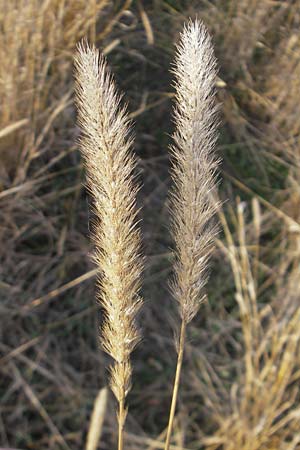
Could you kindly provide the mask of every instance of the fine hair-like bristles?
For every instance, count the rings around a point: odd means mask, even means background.
[[[119,449],[123,448],[123,428],[126,416],[125,400],[131,384],[131,370],[130,355],[139,340],[139,332],[135,323],[135,316],[141,305],[141,299],[138,293],[142,267],[142,260],[139,254],[140,234],[137,225],[136,193],[137,189],[133,175],[135,159],[131,151],[132,139],[129,134],[130,126],[126,108],[120,106],[120,97],[117,92],[112,76],[108,73],[106,61],[96,48],[83,43],[78,46],[78,52],[75,58],[76,76],[76,95],[78,110],[78,119],[82,132],[80,147],[84,158],[87,175],[87,184],[94,201],[94,209],[97,222],[94,228],[94,241],[96,249],[94,259],[101,272],[98,293],[100,303],[104,311],[104,322],[102,328],[101,342],[104,349],[115,361],[111,369],[110,385],[119,403]]]
[[[176,258],[175,269],[176,278],[172,286],[174,296],[178,302],[182,319],[187,323],[195,316],[203,299],[202,291],[207,279],[206,272],[208,259],[210,255],[217,229],[211,220],[217,210],[218,204],[213,198],[213,192],[216,186],[216,168],[218,163],[214,151],[217,135],[216,130],[217,122],[216,117],[217,107],[215,103],[214,96],[216,73],[216,62],[210,37],[204,25],[197,21],[188,23],[183,32],[178,46],[173,72],[176,78],[176,103],[174,112],[176,128],[174,135],[174,144],[171,149],[173,158],[172,175],[174,187],[172,198],[172,216]]]
[[[172,284],[172,292],[178,303],[181,319],[181,328],[178,349],[178,357],[165,448],[169,450],[173,422],[175,413],[182,363],[186,330],[186,326],[196,314],[203,299],[203,289],[207,280],[207,270],[208,260],[212,250],[217,228],[211,221],[218,207],[218,203],[213,195],[216,185],[216,171],[218,163],[214,151],[217,135],[216,130],[217,122],[216,118],[217,108],[214,100],[216,72],[216,62],[210,37],[204,25],[199,20],[187,24],[184,29],[178,46],[173,71],[175,78],[175,98],[176,102],[174,112],[176,129],[173,137],[174,143],[171,149],[173,160],[172,168],[173,190],[171,201],[172,230],[175,243],[175,261],[174,270],[175,274]]]

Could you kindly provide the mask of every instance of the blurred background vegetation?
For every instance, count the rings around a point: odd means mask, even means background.
[[[172,89],[170,69],[176,40],[187,17],[202,18],[212,34],[219,65],[218,96],[221,107],[221,127],[218,150],[223,162],[218,192],[224,205],[219,215],[222,227],[212,263],[207,302],[190,328],[172,449],[247,450],[300,449],[300,405],[299,401],[300,357],[299,349],[300,331],[300,141],[300,0],[0,0],[0,216],[1,297],[0,312],[0,442],[2,446],[23,449],[83,449],[94,402],[100,388],[106,385],[107,357],[99,350],[98,331],[101,315],[94,299],[95,269],[90,261],[91,245],[89,238],[89,200],[84,187],[84,174],[77,143],[78,133],[73,97],[73,56],[76,43],[85,35],[106,53],[120,89],[124,91],[135,126],[135,149],[139,157],[140,203],[146,263],[143,294],[147,302],[140,317],[144,338],[134,355],[134,384],[129,399],[130,407],[126,432],[126,449],[163,449],[176,355],[172,333],[177,320],[167,283],[172,266],[167,193],[170,185],[168,151],[172,129]],[[109,395],[99,449],[110,449],[116,446],[116,423],[113,397]]]

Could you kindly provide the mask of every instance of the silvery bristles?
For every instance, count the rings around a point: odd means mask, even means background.
[[[213,192],[216,186],[216,170],[218,162],[214,152],[217,136],[216,128],[218,123],[216,116],[217,109],[215,99],[216,61],[210,37],[203,23],[197,20],[187,24],[184,28],[177,50],[173,72],[175,76],[176,103],[174,112],[176,129],[174,135],[174,144],[171,149],[173,158],[172,175],[174,186],[172,201],[173,236],[175,241],[175,279],[172,285],[173,294],[179,304],[180,312],[182,320],[187,323],[195,316],[203,299],[203,289],[207,280],[207,266],[216,234],[216,228],[211,221],[218,207],[218,203],[213,198]]]
[[[175,245],[175,261],[174,270],[175,274],[172,284],[173,297],[178,301],[181,318],[180,335],[178,345],[178,355],[165,446],[165,450],[169,450],[170,446],[181,373],[187,324],[191,321],[196,314],[204,298],[203,289],[207,280],[207,267],[217,230],[211,221],[218,207],[218,202],[212,197],[216,186],[216,175],[217,161],[214,151],[217,136],[216,129],[217,124],[216,117],[217,108],[214,101],[216,73],[216,62],[210,37],[204,25],[196,19],[195,23],[191,21],[184,28],[177,50],[173,72],[175,76],[175,131],[173,137],[174,143],[171,148],[173,160],[172,167],[172,177],[174,186],[171,202],[172,228]]]
[[[87,184],[93,198],[96,221],[94,229],[94,241],[96,249],[94,259],[101,272],[99,283],[99,300],[104,312],[104,320],[101,339],[103,348],[115,360],[111,372],[111,387],[119,403],[124,402],[131,385],[131,370],[130,355],[139,340],[139,334],[135,322],[135,316],[141,305],[141,300],[138,294],[142,267],[142,260],[139,254],[140,234],[137,225],[136,195],[137,189],[133,176],[135,159],[131,151],[132,139],[129,135],[129,121],[126,108],[120,108],[120,100],[112,76],[108,73],[105,59],[96,49],[80,43],[75,60],[76,74],[76,97],[78,109],[78,118],[82,133],[80,147],[84,158],[87,175]],[[119,419],[124,424],[126,413],[124,408]]]

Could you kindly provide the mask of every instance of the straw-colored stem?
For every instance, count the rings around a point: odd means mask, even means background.
[[[118,450],[123,450],[124,436],[124,425],[126,412],[125,411],[125,398],[124,396],[120,399],[119,404],[118,424]]]
[[[165,445],[165,450],[169,450],[172,431],[177,401],[182,366],[184,350],[185,339],[186,329],[186,322],[182,319],[179,343],[177,363],[176,372],[174,381],[172,398],[170,410],[168,427]]]

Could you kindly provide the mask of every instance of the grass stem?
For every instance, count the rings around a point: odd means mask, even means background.
[[[186,330],[186,322],[182,319],[181,327],[179,343],[178,356],[177,361],[176,372],[174,381],[172,398],[170,410],[168,427],[165,445],[165,450],[169,450],[172,431],[177,401],[180,379],[182,365],[183,359]]]
[[[124,444],[124,426],[126,414],[125,407],[125,396],[122,396],[122,397],[119,402],[118,424],[118,450],[123,450]]]

